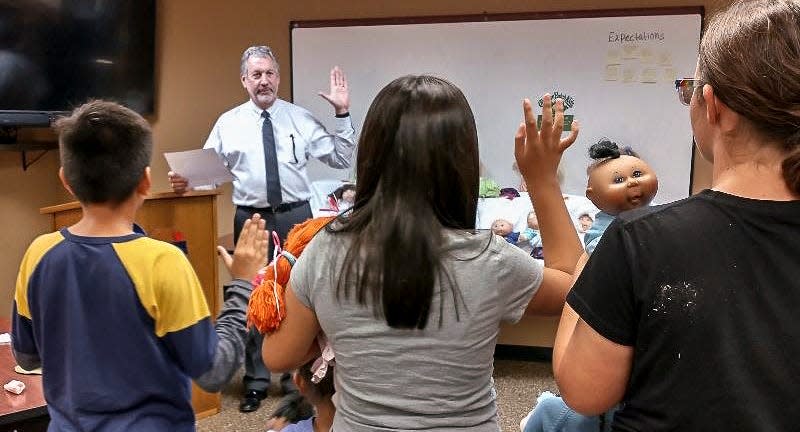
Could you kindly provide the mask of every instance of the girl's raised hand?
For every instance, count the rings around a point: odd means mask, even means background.
[[[562,99],[557,99],[553,111],[551,95],[545,93],[543,100],[541,130],[537,129],[537,119],[529,99],[523,99],[523,112],[525,121],[521,123],[515,136],[515,156],[519,169],[529,186],[537,180],[557,178],[557,171],[563,152],[576,140],[579,130],[579,125],[578,121],[573,121],[570,134],[566,138],[561,139],[564,121],[564,108]]]

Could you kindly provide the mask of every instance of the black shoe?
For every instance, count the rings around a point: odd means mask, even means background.
[[[265,399],[267,395],[265,391],[249,390],[245,394],[239,406],[240,412],[252,412],[257,410],[260,406],[261,400]]]

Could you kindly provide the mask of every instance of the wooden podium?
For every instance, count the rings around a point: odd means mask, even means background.
[[[217,228],[216,199],[220,192],[216,190],[194,191],[179,195],[171,192],[152,194],[148,197],[137,214],[136,223],[141,226],[150,237],[170,242],[174,240],[173,235],[178,232],[186,242],[188,257],[202,285],[208,306],[214,318],[219,311],[221,299],[219,292],[216,246],[218,241]],[[69,226],[80,220],[82,212],[79,202],[71,202],[64,204],[41,208],[39,213],[51,215],[53,231]],[[192,396],[192,404],[197,418],[206,417],[220,412],[221,401],[220,393],[209,393],[202,390],[193,383]]]

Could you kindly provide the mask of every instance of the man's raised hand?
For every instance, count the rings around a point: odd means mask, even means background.
[[[330,71],[330,91],[326,94],[322,92],[317,93],[334,107],[337,115],[345,114],[349,112],[350,101],[349,96],[349,89],[346,77],[342,70],[337,65]]]

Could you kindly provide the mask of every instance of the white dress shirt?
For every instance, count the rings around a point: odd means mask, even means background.
[[[311,193],[306,168],[308,159],[313,157],[334,168],[350,168],[355,145],[354,139],[355,133],[350,116],[335,118],[335,134],[330,134],[325,128],[308,110],[277,98],[268,111],[271,118],[275,140],[283,203],[289,203],[309,200]],[[270,207],[267,200],[266,173],[262,137],[263,111],[249,100],[244,103],[222,114],[214,126],[204,146],[215,150],[235,177],[233,181],[233,201],[234,205],[262,208]]]

